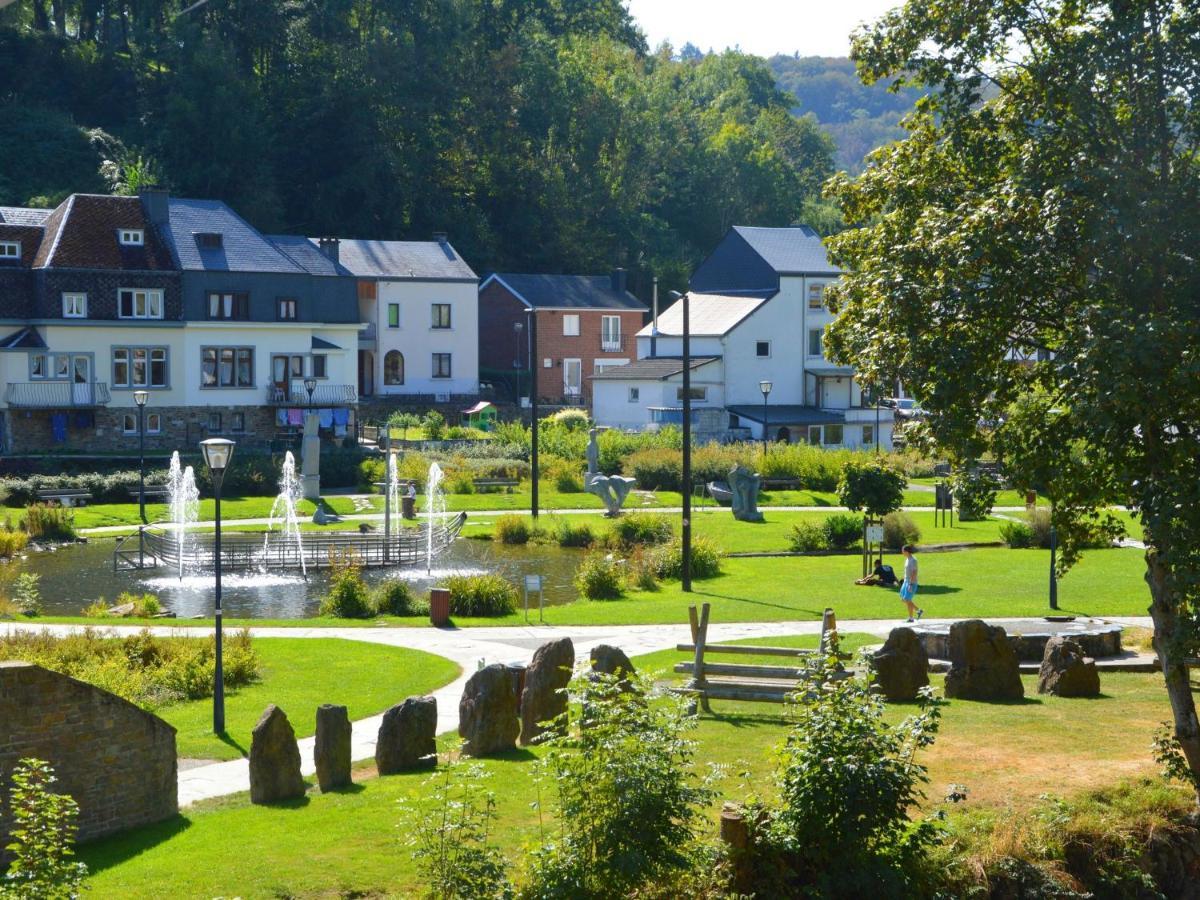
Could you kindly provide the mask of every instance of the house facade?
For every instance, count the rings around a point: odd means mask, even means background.
[[[693,410],[721,408],[726,412],[729,434],[816,444],[833,447],[891,447],[892,411],[879,409],[865,397],[850,367],[836,365],[824,357],[824,329],[833,319],[824,305],[824,289],[838,278],[838,270],[828,262],[820,237],[808,227],[782,228],[733,227],[692,276],[690,298],[691,355],[720,359],[721,390],[693,390]],[[680,405],[663,400],[661,406],[645,405],[639,422],[634,422],[627,388],[619,371],[595,378],[594,414],[598,422],[626,428],[651,428],[681,416]],[[677,303],[637,334],[637,359],[678,358],[682,355],[682,304]],[[772,385],[765,404],[760,385],[765,381]],[[617,414],[624,394],[626,406]]]
[[[642,326],[648,308],[627,290],[626,271],[617,268],[612,274],[595,276],[494,273],[486,278],[479,288],[480,364],[485,370],[530,371],[540,401],[573,405],[592,402],[591,377],[607,369],[628,364],[636,357],[633,337]],[[532,327],[531,317],[536,317],[536,328]]]

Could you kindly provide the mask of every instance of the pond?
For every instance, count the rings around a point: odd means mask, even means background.
[[[8,586],[19,572],[39,573],[45,615],[79,615],[84,607],[101,596],[110,602],[123,591],[156,593],[165,608],[182,619],[213,614],[213,579],[212,574],[176,576],[166,568],[114,573],[112,563],[114,540],[92,538],[89,543],[66,546],[50,551],[31,553],[24,559],[0,566],[0,582]],[[483,540],[460,538],[436,561],[431,577],[422,568],[364,569],[364,580],[373,585],[388,577],[404,577],[420,596],[447,574],[497,572],[519,585],[525,574],[542,574],[547,605],[567,603],[577,596],[571,580],[583,552],[550,546],[510,546]],[[223,573],[223,607],[230,618],[302,618],[314,616],[330,581],[327,569],[311,572],[307,581],[295,573]]]

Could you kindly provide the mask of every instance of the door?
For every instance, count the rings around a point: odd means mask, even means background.
[[[582,366],[581,359],[564,359],[563,365],[564,377],[564,396],[577,398],[581,395],[582,377]]]
[[[72,356],[71,370],[72,376],[72,403],[81,406],[90,406],[94,403],[93,386],[91,382],[91,364],[90,357],[81,355]]]
[[[619,351],[621,347],[621,333],[620,326],[621,320],[619,316],[607,316],[602,316],[602,333],[601,337],[602,351],[611,352]]]
[[[359,350],[359,394],[363,397],[374,396],[374,354],[367,350]]]

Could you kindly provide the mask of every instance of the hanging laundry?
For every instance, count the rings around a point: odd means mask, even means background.
[[[278,408],[276,415],[276,421],[278,426],[286,426],[288,423],[288,411],[284,408]]]
[[[332,427],[334,423],[334,410],[327,408],[323,408],[319,410],[319,423],[321,428],[328,429]]]
[[[344,424],[334,424],[334,435],[340,438],[346,436],[347,432],[347,426]]]
[[[68,415],[65,413],[53,413],[51,416],[51,425],[53,440],[60,443],[67,441]]]
[[[303,426],[303,413],[301,409],[295,408],[288,409],[288,416],[287,421],[289,425],[298,426]]]
[[[349,409],[343,407],[333,409],[333,421],[336,426],[347,426],[349,419]]]

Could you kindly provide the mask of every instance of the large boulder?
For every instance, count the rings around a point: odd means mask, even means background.
[[[1055,635],[1047,643],[1039,674],[1038,693],[1052,694],[1064,697],[1097,697],[1100,692],[1100,679],[1094,660],[1085,656],[1084,651],[1080,644],[1067,635]]]
[[[539,723],[553,720],[567,711],[568,701],[563,690],[571,679],[575,656],[573,644],[570,638],[562,638],[545,643],[535,651],[533,658],[526,670],[521,698],[521,744],[527,745],[537,742],[546,730]]]
[[[1024,692],[1019,672],[1018,658],[1002,627],[988,625],[979,619],[952,623],[949,633],[948,647],[951,665],[945,681],[946,697],[987,701],[1023,699]]]
[[[519,699],[513,674],[509,667],[497,663],[485,667],[474,673],[465,685],[459,708],[460,721],[458,731],[464,741],[462,749],[463,754],[478,757],[514,749],[520,729],[518,714]]]
[[[629,676],[636,674],[635,668],[625,653],[619,648],[610,645],[602,644],[593,648],[590,655],[592,672],[618,675],[621,681],[627,680]]]
[[[917,698],[919,690],[929,684],[928,671],[928,657],[919,639],[912,629],[905,627],[897,627],[891,631],[883,647],[874,653],[875,680],[879,689],[889,701],[911,701]]]
[[[436,749],[437,707],[435,697],[422,697],[411,697],[385,711],[378,734],[375,757],[378,774],[385,775],[418,768],[436,767]]]
[[[352,782],[351,773],[351,746],[352,728],[346,706],[324,704],[317,708],[314,758],[320,791],[325,792],[349,786]]]
[[[294,731],[285,713],[272,703],[266,709],[253,730],[249,758],[249,766],[251,801],[256,804],[267,804],[303,797],[307,788],[301,774],[301,759]]]

